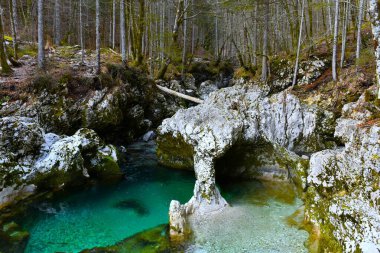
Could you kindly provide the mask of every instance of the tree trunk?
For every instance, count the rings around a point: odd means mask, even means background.
[[[269,23],[269,1],[265,1],[265,19],[263,41],[263,49],[262,68],[262,75],[261,79],[264,81],[266,81],[268,77],[268,43]]]
[[[364,0],[360,0],[359,6],[358,21],[357,39],[356,57],[356,59],[359,59],[360,55],[361,43],[361,29],[363,16]]]
[[[182,66],[183,64],[182,73],[182,77],[184,81],[184,77],[185,71],[186,63],[187,43],[187,10],[184,14],[183,32],[183,43],[182,60]],[[186,7],[187,5],[187,0],[184,0],[184,3]]]
[[[341,56],[340,67],[343,68],[343,66],[345,58],[345,54],[347,37],[347,32],[349,19],[350,5],[350,0],[346,0],[348,1],[345,4],[345,13],[343,29],[342,36],[342,47]]]
[[[14,59],[17,60],[18,58],[18,30],[17,11],[17,1],[15,0],[9,0],[11,22],[12,29],[13,45],[13,49]]]
[[[139,0],[139,12],[138,25],[136,42],[137,48],[137,64],[140,65],[142,64],[143,58],[143,40],[144,30],[145,10],[145,0]]]
[[[84,62],[84,58],[85,54],[84,46],[83,29],[83,22],[82,5],[82,0],[80,0],[79,3],[79,24],[80,36],[81,54],[81,63],[83,66]]]
[[[176,15],[174,23],[172,35],[173,43],[174,45],[178,45],[178,33],[180,25],[182,24],[183,18],[182,18],[184,6],[184,0],[178,0],[178,4],[177,8]]]
[[[100,60],[101,56],[100,49],[101,45],[100,30],[100,0],[96,0],[96,74],[100,74]]]
[[[292,86],[296,85],[297,81],[298,70],[299,60],[300,51],[302,39],[302,33],[304,20],[304,16],[305,0],[303,0],[302,3],[301,20],[299,34],[297,50],[297,54],[295,67],[293,79]]]
[[[121,39],[120,43],[122,58],[123,65],[127,63],[127,59],[126,42],[126,36],[125,17],[125,0],[120,0],[120,39]]]
[[[4,35],[2,19],[3,10],[1,6],[0,7],[0,61],[2,69],[2,73],[4,74],[8,74],[12,72],[12,70],[8,64],[7,62],[5,49],[4,44]]]
[[[338,38],[339,20],[339,0],[335,0],[335,13],[334,30],[333,47],[332,66],[332,72],[333,80],[336,81],[337,81],[337,50]]]
[[[116,31],[116,0],[113,0],[113,19],[112,24],[113,22],[112,29],[112,48],[115,49],[115,43],[116,39],[115,41]],[[124,26],[124,31],[125,29],[125,25]],[[124,0],[120,0],[123,1],[124,3]],[[126,18],[122,19],[125,20],[125,19]],[[121,12],[121,10],[119,11]],[[121,15],[121,13],[119,14]],[[123,23],[125,24],[125,22]],[[120,4],[121,6],[121,3]]]
[[[378,90],[378,99],[380,99],[380,22],[379,9],[379,5],[377,0],[370,0],[369,3],[369,13],[371,18],[372,28],[372,32],[374,37],[374,41],[376,46],[375,48],[376,64],[376,71]]]
[[[45,61],[44,42],[44,12],[43,14],[44,1],[42,0],[38,0],[38,67],[41,69],[43,69],[45,65]]]
[[[61,41],[61,17],[60,12],[61,12],[60,8],[61,2],[60,4],[60,0],[55,0],[54,16],[55,28],[55,45],[59,45]]]

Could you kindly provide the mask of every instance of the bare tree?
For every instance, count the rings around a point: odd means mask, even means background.
[[[269,5],[269,1],[265,1],[265,22],[264,26],[263,43],[263,48],[262,67],[262,74],[261,79],[265,81],[267,80],[268,76],[268,42],[269,24],[270,20],[269,17],[270,13],[269,15],[270,8]]]
[[[17,61],[18,57],[18,29],[17,10],[17,1],[15,0],[9,0],[9,8],[11,19],[11,25],[12,29],[13,43],[14,57]]]
[[[12,70],[8,64],[7,62],[5,49],[4,44],[4,35],[2,18],[3,12],[1,5],[0,6],[0,61],[2,69],[1,73],[2,72],[4,74],[8,74],[12,72]]]
[[[300,50],[301,46],[302,38],[302,34],[304,19],[305,0],[303,0],[302,3],[301,19],[300,26],[298,42],[297,50],[297,54],[296,59],[295,68],[294,72],[292,85],[294,86],[297,82],[298,69],[299,61]]]
[[[123,64],[126,64],[127,62],[126,42],[126,37],[125,18],[125,0],[120,0],[120,40],[121,38],[120,44],[122,56],[122,60]]]
[[[44,12],[43,14],[44,1],[42,0],[38,0],[38,67],[41,69],[43,69],[45,65],[45,61],[44,42]]]
[[[100,25],[100,0],[96,0],[96,73],[99,74],[100,74],[100,66],[101,54],[100,50],[101,44]],[[40,1],[42,0],[38,0]]]
[[[84,0],[80,0],[79,3],[79,24],[80,36],[81,54],[81,62],[82,66],[84,63],[84,59],[85,53],[84,46],[83,29],[83,16],[82,7],[83,3],[81,2]]]
[[[361,30],[363,15],[364,4],[364,0],[360,0],[359,6],[358,21],[357,42],[356,55],[356,59],[359,59],[360,55],[361,41]]]
[[[333,80],[336,81],[337,81],[337,45],[338,41],[339,17],[339,0],[335,0],[335,13],[334,30],[333,47],[332,66],[332,72]]]
[[[53,42],[57,45],[59,45],[61,41],[61,4],[60,0],[55,0],[54,17],[55,17],[54,21],[55,27],[55,42]]]
[[[116,39],[115,41],[116,31],[116,0],[113,0],[113,13],[112,24],[113,22],[112,31],[112,48],[115,49],[115,43]],[[125,20],[125,18],[122,19]],[[121,12],[121,10],[119,11]],[[121,15],[121,13],[119,14]],[[121,3],[120,4],[121,6]],[[123,5],[124,7],[124,4]],[[125,21],[124,22],[125,24]]]

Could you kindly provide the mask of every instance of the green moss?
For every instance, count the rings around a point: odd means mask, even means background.
[[[104,179],[119,178],[123,175],[122,174],[121,170],[117,162],[110,156],[106,156],[100,155],[101,156],[94,166],[91,166],[91,167],[88,172],[89,172],[90,176],[95,178]]]
[[[159,163],[165,166],[176,169],[183,169],[192,170],[194,166],[193,159],[194,155],[194,151],[193,147],[185,142],[182,136],[175,138],[169,134],[158,136],[157,141],[157,156]]]
[[[304,227],[310,234],[308,242],[308,246],[311,252],[319,253],[320,252],[343,252],[342,246],[337,240],[333,234],[335,227],[331,224],[330,219],[330,215],[329,211],[330,201],[322,197],[318,198],[318,202],[315,203],[316,195],[319,195],[314,187],[309,187],[306,193],[304,200],[307,213],[304,223]],[[312,221],[318,221],[318,224],[313,224]]]
[[[40,190],[55,190],[59,189],[68,184],[73,183],[77,183],[79,184],[84,178],[83,174],[82,174],[79,170],[77,171],[73,168],[69,171],[60,170],[56,168],[52,168],[49,172],[50,173],[37,173],[31,183],[37,185]]]

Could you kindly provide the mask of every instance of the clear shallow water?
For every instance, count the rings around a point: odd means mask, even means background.
[[[194,175],[188,172],[168,170],[157,165],[154,154],[154,146],[146,144],[137,144],[128,148],[129,160],[127,168],[127,179],[115,185],[94,186],[87,189],[53,201],[46,201],[34,205],[23,219],[21,225],[30,232],[31,236],[25,253],[77,252],[87,248],[92,248],[96,246],[105,246],[114,244],[136,233],[168,222],[168,207],[172,199],[178,199],[185,203],[191,197],[194,183]]]
[[[194,176],[192,172],[169,170],[157,165],[154,150],[154,145],[138,143],[129,147],[127,152],[129,157],[126,169],[127,176],[125,180],[113,185],[95,185],[79,192],[71,193],[65,196],[33,205],[20,222],[32,234],[25,252],[30,253],[77,252],[87,248],[112,245],[134,234],[167,222],[169,204],[172,199],[180,200],[182,204],[187,202],[192,194],[194,182]],[[257,182],[240,182],[236,183],[222,183],[221,190],[223,195],[233,207],[218,215],[198,221],[198,227],[194,241],[186,252],[206,252],[210,253],[219,252],[227,253],[238,252],[293,252],[307,252],[302,243],[307,239],[307,233],[286,225],[286,217],[292,214],[302,203],[296,198],[291,186],[278,184],[268,184]]]
[[[216,214],[191,220],[194,232],[193,241],[186,252],[209,253],[221,252],[226,253],[238,253],[242,252],[257,253],[293,253],[308,252],[304,245],[308,237],[308,233],[293,227],[288,226],[286,222],[286,218],[293,214],[302,204],[301,200],[295,198],[295,193],[292,185],[280,183],[263,183],[255,181],[247,182],[231,183],[222,187],[222,192],[231,206]]]

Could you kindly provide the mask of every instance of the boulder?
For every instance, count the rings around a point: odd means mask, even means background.
[[[105,145],[93,130],[85,129],[81,129],[71,136],[61,136],[51,133],[45,133],[37,122],[30,118],[18,117],[8,117],[0,119],[0,137],[2,141],[0,147],[0,152],[1,156],[0,163],[0,206],[4,205],[29,196],[34,193],[36,189],[49,189],[60,188],[68,184],[77,183],[90,176],[105,178],[111,175],[121,175],[120,169],[117,163],[117,159],[116,150],[113,146]],[[102,174],[93,172],[101,170],[98,168],[102,168]]]

